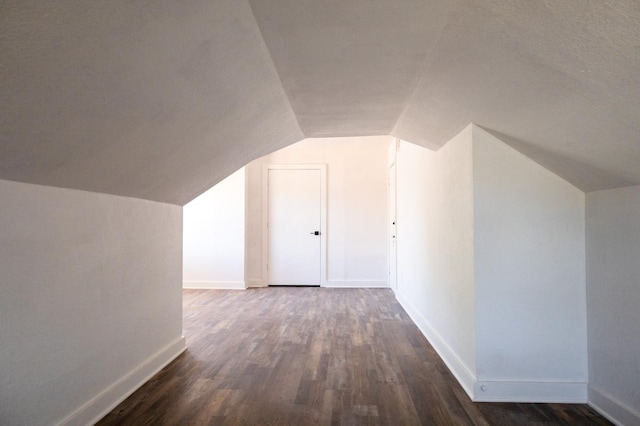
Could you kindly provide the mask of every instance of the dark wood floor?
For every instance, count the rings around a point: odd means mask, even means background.
[[[611,424],[585,405],[472,403],[438,356],[397,302],[391,290],[377,289],[266,288],[243,291],[208,290],[184,290],[184,334],[187,338],[188,350],[154,377],[101,421],[98,425],[341,425],[540,425],[547,424],[598,425]]]

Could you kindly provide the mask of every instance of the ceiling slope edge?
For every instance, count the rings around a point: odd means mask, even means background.
[[[547,149],[480,125],[474,124],[480,129],[485,131],[510,147],[571,184],[585,193],[594,191],[639,185],[640,181],[630,180],[615,174],[610,173],[590,164],[582,162],[561,153]]]

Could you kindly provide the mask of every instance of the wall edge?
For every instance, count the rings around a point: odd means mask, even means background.
[[[433,347],[469,397],[474,401],[474,395],[476,378],[470,370],[453,350],[447,344],[418,311],[404,296],[401,291],[397,291],[396,296],[398,301],[425,337]]]
[[[56,424],[59,426],[64,425],[78,425],[95,424],[145,383],[158,372],[186,350],[186,337],[182,336],[154,354],[139,365],[92,398]]]
[[[627,425],[640,425],[640,413],[617,399],[608,393],[594,386],[588,386],[588,405],[603,416],[616,425],[620,426]]]

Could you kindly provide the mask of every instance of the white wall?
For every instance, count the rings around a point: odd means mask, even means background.
[[[475,343],[475,300],[473,259],[473,221],[471,127],[468,127],[436,153],[403,141],[397,156],[397,219],[398,299],[438,352],[468,393],[472,394],[476,366]]]
[[[619,424],[640,425],[640,186],[587,193],[587,304],[589,340],[589,402]]]
[[[183,257],[183,284],[185,288],[245,288],[244,272],[245,234],[245,172],[242,168],[184,206]]]
[[[587,382],[585,264],[585,194],[474,125],[470,125],[435,153],[403,141],[397,157],[398,261],[398,298],[469,394],[477,401],[586,401]]]
[[[262,277],[262,169],[264,164],[287,164],[306,163],[327,164],[328,215],[327,286],[343,287],[378,286],[386,287],[388,283],[387,241],[387,147],[392,138],[388,136],[308,139],[256,160],[247,166],[247,280],[249,285],[266,285],[266,277]]]
[[[177,206],[115,196],[4,181],[0,181],[0,420],[3,425],[44,425],[63,421],[72,424],[89,424],[183,350],[181,303],[181,208]]]
[[[585,264],[585,198],[583,192],[511,148],[475,125],[473,131],[473,160],[474,194],[477,362],[476,400],[570,401],[585,402],[587,382]]]

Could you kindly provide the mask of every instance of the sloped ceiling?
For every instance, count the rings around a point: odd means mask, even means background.
[[[421,75],[420,82],[394,129],[393,134],[436,149],[471,121],[480,125],[514,147],[586,191],[640,183],[640,4],[637,0],[625,1],[558,1],[495,0],[491,1],[464,2],[450,15],[448,24]]]
[[[413,0],[398,1],[378,0],[321,1],[313,0],[251,0],[253,11],[302,130],[309,137],[390,134],[416,87],[426,60],[430,56],[448,21],[447,15],[454,2]]]
[[[640,2],[633,0],[568,1],[482,0],[320,0],[110,1],[7,1],[0,2],[0,178],[122,195],[178,204],[186,203],[248,161],[307,137],[390,134],[436,150],[472,121],[586,191],[640,183]]]
[[[107,2],[78,0],[59,2],[19,0],[0,2],[1,99],[0,106],[0,178],[128,196],[179,204],[184,204],[254,158],[298,141],[303,138],[248,3],[239,0],[141,1],[116,0]]]

